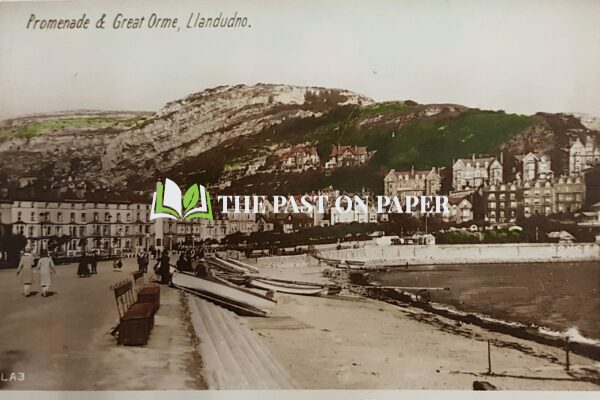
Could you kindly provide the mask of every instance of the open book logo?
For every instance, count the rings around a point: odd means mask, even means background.
[[[176,183],[167,178],[164,184],[158,183],[157,189],[153,196],[152,206],[150,220],[162,218],[168,218],[178,220],[205,219],[212,220],[213,218],[210,197],[204,186],[195,184],[188,188],[182,198],[182,191]]]

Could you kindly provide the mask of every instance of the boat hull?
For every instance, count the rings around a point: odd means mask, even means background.
[[[245,269],[250,272],[257,273],[261,271],[259,269],[241,261],[234,259],[230,257],[226,257],[225,260],[226,261]]]
[[[173,274],[172,282],[175,286],[193,294],[197,295],[231,310],[241,315],[264,316],[269,315],[276,302],[270,299],[239,287],[225,282],[218,282],[197,277],[186,273],[177,272]]]
[[[293,284],[285,284],[281,282],[276,282],[267,280],[252,278],[249,283],[249,286],[265,290],[270,290],[282,293],[299,295],[316,296],[327,293],[327,288],[322,286],[295,285]]]

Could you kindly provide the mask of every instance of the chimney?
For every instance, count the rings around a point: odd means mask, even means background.
[[[475,153],[473,153],[472,156],[472,160],[474,163],[475,159]]]

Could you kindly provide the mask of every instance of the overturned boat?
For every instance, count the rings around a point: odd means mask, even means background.
[[[185,291],[203,298],[230,310],[240,315],[265,317],[269,316],[276,303],[276,301],[266,296],[262,295],[220,279],[216,280],[201,278],[189,273],[181,272],[175,272],[172,277],[172,284]]]
[[[252,287],[259,288],[265,290],[271,290],[275,292],[300,295],[305,295],[314,296],[338,294],[341,290],[341,286],[322,284],[310,282],[294,281],[271,278],[263,277],[257,276],[259,277],[247,277],[247,284]]]
[[[291,283],[277,282],[269,279],[252,277],[248,279],[248,285],[255,288],[277,292],[291,294],[315,296],[326,293],[326,287],[315,285],[295,284]]]
[[[223,271],[231,273],[243,274],[249,271],[234,264],[228,262],[216,256],[206,256],[205,261],[211,266]]]
[[[230,263],[238,266],[238,267],[246,269],[249,272],[257,273],[261,271],[257,268],[239,260],[234,259],[230,257],[225,257],[224,260]]]

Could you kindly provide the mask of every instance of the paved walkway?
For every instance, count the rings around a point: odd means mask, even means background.
[[[21,372],[26,376],[23,382],[0,382],[0,388],[9,389],[85,390],[102,389],[195,389],[204,387],[200,374],[201,365],[198,354],[195,350],[178,290],[161,286],[161,306],[147,347],[128,347],[116,345],[116,340],[108,333],[118,320],[114,297],[108,286],[131,277],[131,272],[136,268],[134,259],[126,259],[123,272],[114,272],[110,262],[99,263],[98,274],[88,278],[77,278],[75,265],[58,265],[52,288],[56,294],[45,299],[38,294],[28,298],[23,297],[21,282],[14,269],[0,271],[0,308],[2,312],[0,327],[0,373]],[[39,276],[32,289],[39,292]]]

